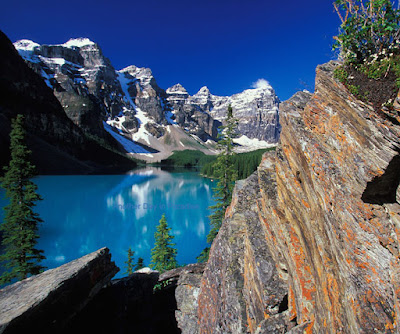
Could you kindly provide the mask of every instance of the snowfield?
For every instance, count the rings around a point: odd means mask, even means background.
[[[103,125],[105,130],[115,138],[123,147],[126,151],[128,153],[141,153],[150,154],[150,152],[145,149],[141,146],[113,131],[111,126],[110,125],[103,121]]]

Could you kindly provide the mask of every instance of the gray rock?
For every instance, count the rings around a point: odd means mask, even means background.
[[[0,333],[7,333],[38,332],[53,333],[62,331],[66,325],[105,285],[109,284],[111,279],[119,270],[111,260],[111,256],[107,247],[97,251],[52,270],[48,270],[40,274],[8,286],[0,291]]]

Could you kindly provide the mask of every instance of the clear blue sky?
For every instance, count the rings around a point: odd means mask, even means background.
[[[334,12],[331,0],[286,0],[281,1],[265,0],[205,0],[201,1],[191,0],[129,0],[73,0],[67,1],[20,0],[3,2],[0,14],[0,28],[13,41],[26,38],[41,44],[60,44],[72,37],[88,37],[99,45],[117,70],[132,64],[142,67],[150,67],[160,87],[165,89],[179,82],[192,94],[206,84],[214,95],[230,95],[251,87],[252,83],[261,78],[268,80],[274,88],[281,100],[287,99],[298,90],[314,88],[315,66],[335,58],[331,49],[333,35],[337,35],[339,20]]]

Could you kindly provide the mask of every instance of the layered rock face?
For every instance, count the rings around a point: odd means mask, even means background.
[[[106,247],[59,267],[8,286],[0,291],[0,333],[21,333],[25,332],[44,333],[118,333],[175,334],[180,333],[175,317],[188,324],[187,329],[197,328],[197,298],[200,287],[200,279],[204,269],[204,264],[194,264],[172,270],[161,274],[148,268],[143,268],[124,278],[114,280],[110,280],[119,270],[111,260],[111,255]]]
[[[400,168],[400,127],[377,113],[369,106],[355,99],[332,75],[337,63],[331,62],[317,68],[316,94],[299,93],[280,105],[282,128],[281,140],[276,152],[266,154],[257,172],[236,186],[234,197],[222,227],[212,247],[209,261],[203,276],[198,301],[199,333],[398,333],[400,265],[399,260],[400,215],[399,194]]]

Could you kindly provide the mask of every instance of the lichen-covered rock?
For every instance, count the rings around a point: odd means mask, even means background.
[[[119,270],[111,260],[111,255],[106,247],[52,270],[48,270],[40,274],[8,286],[0,290],[0,333],[22,333],[26,332],[45,333],[54,333],[63,331],[67,323],[98,293],[101,288],[109,283],[111,279]]]
[[[285,301],[288,292],[287,283],[278,274],[279,265],[274,260],[270,251],[266,245],[265,241],[268,230],[258,216],[258,201],[261,201],[257,175],[253,175],[245,181],[239,181],[236,186],[232,207],[227,214],[227,218],[213,244],[211,254],[202,281],[198,312],[200,333],[239,333],[254,332],[259,324],[264,320],[283,312],[287,309]]]
[[[315,94],[299,93],[280,105],[282,132],[279,146],[275,153],[266,154],[257,172],[244,182],[238,184],[221,230],[212,247],[209,260],[202,280],[198,310],[199,333],[398,333],[398,326],[400,294],[399,230],[400,210],[398,190],[400,178],[400,127],[396,121],[374,111],[372,107],[357,100],[332,76],[336,61],[317,67]]]
[[[175,292],[175,294],[177,305],[177,311],[174,313],[179,327],[183,334],[198,334],[198,318],[197,314],[198,306],[198,297],[200,289],[200,285],[203,272],[204,272],[205,264],[192,264],[185,267],[183,271],[181,271]]]

